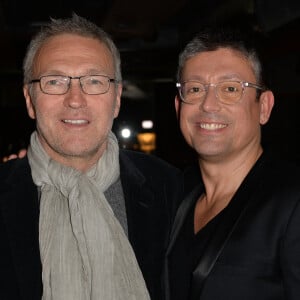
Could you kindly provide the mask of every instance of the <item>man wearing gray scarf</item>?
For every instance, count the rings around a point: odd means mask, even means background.
[[[27,158],[9,162],[0,167],[0,196],[1,200],[0,229],[3,246],[0,251],[0,299],[86,300],[151,299],[162,299],[160,281],[163,259],[173,213],[181,193],[181,177],[177,170],[156,158],[137,153],[120,151],[117,140],[111,129],[113,121],[119,112],[122,88],[119,53],[109,36],[94,24],[76,15],[69,19],[53,20],[34,37],[29,46],[24,61],[24,95],[29,116],[36,121],[36,131],[32,132]]]

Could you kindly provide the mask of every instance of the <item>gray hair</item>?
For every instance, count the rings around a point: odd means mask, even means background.
[[[66,33],[78,35],[84,37],[88,37],[96,39],[105,44],[111,53],[113,58],[114,64],[115,74],[115,78],[119,83],[122,79],[121,70],[121,63],[120,54],[112,39],[106,32],[96,25],[86,19],[75,14],[73,14],[71,18],[63,19],[53,19],[52,17],[50,23],[44,27],[34,36],[29,45],[23,62],[24,84],[28,84],[32,80],[34,63],[35,58],[38,52],[46,41],[52,37]]]
[[[186,46],[179,56],[179,59],[177,71],[177,81],[181,81],[182,71],[187,60],[192,57],[203,52],[219,50],[217,49],[221,48],[228,48],[237,51],[244,57],[248,60],[252,68],[258,84],[260,85],[264,85],[262,71],[262,64],[253,43],[252,37],[249,35],[244,36],[245,32],[226,27],[224,28],[213,28],[205,29],[196,35]]]

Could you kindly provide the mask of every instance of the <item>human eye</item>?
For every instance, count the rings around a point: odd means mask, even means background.
[[[54,94],[60,95],[58,94],[63,94],[67,91],[69,82],[69,78],[65,76],[55,75],[50,75],[48,76],[44,76],[40,78],[40,85],[41,89],[44,93],[49,94],[56,95]]]
[[[42,84],[44,88],[51,88],[51,89],[55,88],[59,88],[64,87],[67,83],[68,79],[66,77],[62,76],[45,76],[43,77],[42,78]]]
[[[105,84],[105,78],[102,76],[88,76],[86,79],[85,84],[92,86],[101,86]]]
[[[64,85],[65,85],[66,81],[63,77],[55,76],[47,76],[43,77],[43,85],[46,87],[58,87]]]
[[[240,93],[242,88],[239,82],[223,82],[222,84],[221,82],[219,86],[221,93],[228,94],[238,94]]]
[[[195,95],[203,93],[205,90],[204,91],[204,86],[202,84],[195,82],[188,82],[186,83],[185,84],[185,94],[188,95]]]

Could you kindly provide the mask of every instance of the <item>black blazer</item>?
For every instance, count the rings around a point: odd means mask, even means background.
[[[120,166],[121,180],[124,193],[127,215],[129,239],[131,243],[142,271],[152,299],[162,299],[161,278],[164,254],[166,250],[173,215],[182,193],[182,183],[181,174],[178,170],[153,156],[145,155],[141,153],[120,150]],[[37,189],[32,180],[30,169],[27,158],[8,162],[0,166],[0,237],[1,241],[0,252],[0,300],[40,300],[42,292],[41,265],[39,251],[38,230],[39,210]]]
[[[231,300],[263,300],[267,299],[278,300],[288,299],[293,300],[300,300],[300,171],[299,167],[270,158],[268,154],[263,154],[243,182],[226,209],[227,218],[236,218],[237,222],[230,237],[206,280],[196,282],[195,286],[202,286],[201,295],[192,299],[210,300],[214,299]],[[168,287],[168,274],[169,264],[168,257],[176,245],[176,239],[181,229],[182,223],[191,206],[184,200],[176,215],[166,256],[165,275],[165,282]],[[237,205],[245,205],[244,210],[238,217],[232,214],[232,208]],[[221,232],[225,225],[221,220],[215,232],[215,237]],[[198,195],[202,184],[200,179],[198,189]],[[167,298],[171,300],[167,287]],[[212,245],[210,240],[208,247]],[[199,263],[203,262],[201,257]]]

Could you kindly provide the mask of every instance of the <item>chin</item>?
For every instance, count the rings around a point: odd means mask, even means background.
[[[67,157],[88,157],[93,155],[96,153],[97,153],[98,148],[91,147],[91,148],[86,147],[86,145],[82,146],[82,145],[75,144],[75,146],[73,143],[72,147],[58,147],[56,150],[56,152],[61,154],[62,156]]]

